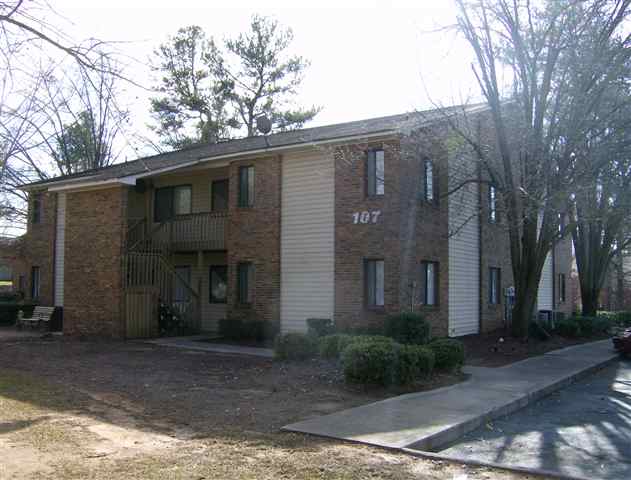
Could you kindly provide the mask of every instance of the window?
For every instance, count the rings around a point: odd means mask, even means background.
[[[425,158],[424,163],[424,197],[426,201],[431,202],[436,202],[436,196],[434,164],[431,160]]]
[[[159,188],[155,190],[154,213],[154,222],[161,222],[172,219],[176,215],[181,215],[190,214],[192,210],[191,206],[192,200],[192,189],[190,185],[184,185],[180,186]]]
[[[176,266],[175,269],[176,277],[174,283],[174,303],[187,303],[191,300],[190,296],[190,292],[188,286],[191,282],[191,266]]]
[[[497,188],[493,185],[489,185],[488,197],[489,219],[490,223],[495,223],[497,220]]]
[[[220,211],[224,211],[228,210],[228,202],[229,182],[227,179],[221,180],[213,181],[211,185],[211,210],[214,212]]]
[[[42,197],[41,193],[33,194],[32,201],[32,211],[31,220],[33,224],[38,224],[41,220],[41,211],[42,201],[41,197]]]
[[[239,167],[239,207],[252,207],[254,204],[255,188],[254,190],[255,171],[253,166]]]
[[[33,266],[31,272],[31,299],[38,299],[40,295],[40,268],[37,266]]]
[[[384,195],[385,188],[384,187],[385,172],[384,157],[384,150],[369,150],[367,153],[367,192],[368,196],[377,196]]]
[[[192,210],[192,190],[191,186],[178,186],[173,188],[174,202],[174,211],[175,215],[183,215],[190,214]]]
[[[367,260],[365,263],[365,279],[366,301],[366,305],[369,307],[384,307],[384,260]]]
[[[489,270],[489,304],[496,305],[501,303],[501,298],[500,294],[501,288],[501,271],[499,268],[491,267]]]
[[[252,299],[253,297],[252,292],[254,284],[254,267],[252,263],[247,262],[245,263],[239,263],[237,269],[237,284],[238,302],[242,304],[248,304],[252,303]]]
[[[566,287],[565,274],[558,274],[558,283],[559,299],[559,303],[564,303],[566,300]]]
[[[428,306],[434,306],[438,304],[438,262],[424,261],[421,264],[421,303]]]
[[[209,273],[209,283],[210,287],[209,292],[209,303],[226,303],[227,295],[227,267],[225,266],[211,266]]]

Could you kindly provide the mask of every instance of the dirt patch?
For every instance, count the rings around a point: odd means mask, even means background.
[[[377,389],[355,389],[344,386],[339,368],[325,362],[276,363],[266,359],[211,354],[189,355],[178,349],[123,342],[77,342],[57,339],[52,341],[0,342],[0,457],[15,459],[10,462],[0,462],[0,478],[143,478],[255,478],[259,479],[300,478],[399,479],[414,478],[513,479],[526,477],[485,469],[476,469],[419,459],[371,448],[280,432],[280,426],[303,419],[374,401],[398,393]],[[454,378],[437,376],[433,382],[453,382]]]
[[[541,355],[550,351],[584,343],[605,339],[607,336],[571,339],[553,335],[547,340],[540,340],[533,338],[523,340],[512,338],[509,332],[503,329],[484,334],[467,336],[459,338],[465,343],[466,364],[474,366],[497,367],[505,365],[531,357]]]

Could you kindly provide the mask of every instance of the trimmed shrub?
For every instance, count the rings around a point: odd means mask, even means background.
[[[556,333],[564,337],[571,338],[575,338],[581,336],[582,332],[581,325],[578,320],[576,320],[580,317],[568,317],[556,323]]]
[[[631,311],[619,311],[621,312],[617,312],[616,318],[616,322],[619,326],[624,327],[626,328],[631,327]]]
[[[302,333],[285,333],[287,334],[277,335],[274,345],[274,353],[276,358],[283,360],[302,360],[313,356],[316,352],[316,343],[313,337]]]
[[[610,326],[612,327],[616,326],[626,328],[631,327],[631,311],[619,311],[615,312],[609,311],[600,311],[596,314],[600,317],[607,318],[610,322]]]
[[[426,347],[415,345],[402,345],[398,350],[398,356],[396,366],[395,379],[398,384],[405,385],[413,383],[420,378],[429,376],[432,372],[434,368],[435,358],[434,352]]]
[[[436,339],[429,343],[428,347],[434,352],[435,358],[435,368],[438,370],[453,370],[458,368],[463,365],[465,358],[463,343],[457,340],[448,338],[444,338],[442,339]]]
[[[327,335],[318,339],[318,351],[321,357],[332,359],[335,358],[339,358],[342,352],[356,337],[346,334],[335,334],[331,335]]]
[[[430,337],[430,325],[419,313],[405,312],[388,316],[385,321],[384,328],[384,334],[389,337],[402,344],[406,344],[423,345],[429,343]]]
[[[372,384],[387,386],[391,384],[395,381],[395,373],[399,347],[395,342],[373,341],[361,341],[352,343],[345,348],[342,354],[342,363],[346,381],[350,383]]]
[[[317,318],[310,318],[306,320],[308,328],[308,333],[318,337],[322,337],[327,335],[331,335],[335,333],[335,327],[331,319]]]
[[[393,344],[397,343],[391,338],[383,335],[351,335],[349,341],[351,343],[364,343],[366,342],[371,343],[375,342],[376,343],[386,343]]]
[[[372,325],[367,326],[358,326],[344,329],[342,333],[346,333],[350,335],[358,336],[362,335],[375,336],[384,336],[384,329],[382,326]]]
[[[604,317],[587,317],[577,316],[579,317],[574,317],[574,321],[578,323],[580,330],[580,335],[585,337],[589,337],[606,333],[609,328],[610,324],[610,320]]]

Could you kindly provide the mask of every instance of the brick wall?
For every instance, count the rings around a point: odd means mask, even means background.
[[[555,293],[555,309],[569,315],[573,312],[574,308],[572,297],[571,275],[572,253],[572,240],[570,236],[567,236],[556,244],[554,255],[554,271],[555,277],[554,279],[555,285],[554,289]],[[562,272],[565,276],[565,302],[560,303],[559,276]]]
[[[255,161],[236,161],[231,163],[229,169],[229,197],[228,252],[228,286],[227,313],[228,317],[250,318],[277,322],[280,318],[280,224],[281,192],[281,162],[280,157],[259,158]],[[255,269],[255,281],[253,303],[246,306],[238,303],[236,294],[237,278],[237,265],[241,262],[253,262]],[[238,207],[238,195],[239,167],[255,165],[255,197],[254,206],[250,208]]]
[[[399,311],[399,215],[399,140],[389,140],[384,142],[360,144],[336,148],[334,153],[335,169],[335,295],[334,318],[340,329],[381,324],[386,314]],[[368,259],[384,259],[384,308],[369,309],[365,304],[364,263]],[[372,197],[367,196],[366,169],[367,149],[383,148],[385,172],[384,185],[385,195]],[[376,223],[354,224],[353,213],[381,211]]]
[[[36,300],[39,305],[53,306],[54,284],[53,280],[54,270],[53,262],[54,254],[55,224],[56,212],[56,194],[41,192],[41,213],[40,222],[36,224],[31,223],[33,204],[33,194],[39,192],[32,192],[29,196],[28,214],[29,221],[26,233],[21,240],[21,256],[16,262],[14,275],[17,283],[22,275],[25,280],[24,291],[26,300]],[[40,296],[37,300],[31,298],[32,266],[38,266],[40,270]]]
[[[448,174],[447,155],[444,143],[445,129],[437,126],[432,128],[412,132],[402,138],[401,159],[401,179],[400,202],[402,213],[400,221],[401,276],[400,283],[402,309],[407,310],[411,308],[412,295],[416,297],[414,309],[420,313],[430,322],[433,336],[446,336],[448,328],[448,288],[449,266],[448,241],[448,200],[440,197],[448,191]],[[434,306],[419,305],[421,281],[419,267],[421,261],[433,261],[439,263],[438,284],[438,305]],[[426,201],[424,187],[424,165],[426,159],[431,160],[434,167],[434,174],[438,180],[434,194],[437,201],[431,202]]]
[[[505,326],[505,304],[506,300],[504,293],[506,288],[514,285],[510,254],[510,247],[505,213],[501,207],[501,199],[497,203],[497,221],[491,222],[489,218],[489,204],[488,200],[489,190],[489,184],[480,184],[481,209],[480,222],[481,244],[481,267],[480,274],[481,296],[480,300],[481,310],[481,332],[488,332]],[[490,304],[490,268],[500,268],[500,304]]]
[[[64,333],[72,335],[97,335],[109,337],[124,337],[125,331],[121,313],[122,297],[121,257],[126,223],[126,211],[127,189],[117,187],[108,189],[71,193],[67,193],[67,207],[65,249]]]

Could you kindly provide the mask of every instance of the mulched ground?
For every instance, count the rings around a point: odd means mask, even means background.
[[[403,389],[366,388],[346,385],[339,364],[318,359],[301,362],[276,362],[263,358],[224,355],[157,346],[136,342],[78,341],[56,337],[48,340],[34,339],[16,342],[0,342],[0,365],[34,373],[54,382],[82,389],[111,389],[135,402],[141,403],[147,420],[155,417],[172,418],[179,423],[204,431],[211,429],[244,429],[265,432],[277,431],[283,425],[312,416],[325,414],[408,392],[424,390],[450,385],[466,378],[461,374],[438,374],[423,383]]]
[[[52,339],[3,337],[0,331],[0,427],[6,428],[0,438],[0,454],[14,459],[13,465],[0,462],[0,478],[42,478],[51,479],[118,478],[139,479],[187,478],[317,479],[416,478],[519,479],[527,477],[488,469],[478,469],[410,457],[403,454],[300,435],[280,432],[280,426],[313,416],[330,413],[402,393],[394,390],[352,388],[345,385],[338,365],[319,360],[283,363],[259,358],[230,356],[131,342],[78,341],[56,337]],[[418,389],[442,386],[462,380],[461,375],[438,375]]]
[[[459,339],[465,343],[466,363],[473,366],[496,367],[502,366],[534,356],[540,355],[550,351],[584,343],[608,338],[608,336],[570,339],[554,335],[547,340],[540,340],[532,338],[525,341],[520,339],[512,338],[508,332],[502,329],[484,334],[466,336]]]

